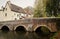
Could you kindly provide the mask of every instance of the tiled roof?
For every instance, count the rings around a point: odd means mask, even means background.
[[[27,7],[24,9],[26,14],[33,14],[33,8],[29,6],[30,7]]]
[[[25,13],[23,9],[20,7],[13,4],[10,4],[10,6],[11,10],[19,13]]]
[[[7,2],[11,10],[12,11],[20,13],[25,13],[25,12],[23,8],[13,4],[9,1]]]

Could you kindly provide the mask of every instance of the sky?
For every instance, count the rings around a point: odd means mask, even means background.
[[[24,8],[28,6],[32,6],[33,8],[35,0],[10,0],[12,4],[14,4],[23,8]],[[5,6],[5,5],[8,0],[0,0],[0,9],[1,7],[1,6]]]

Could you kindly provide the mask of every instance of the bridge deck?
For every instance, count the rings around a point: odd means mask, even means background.
[[[28,21],[36,19],[37,20],[45,20],[54,19],[52,20],[56,19],[54,20],[60,20],[60,17],[41,17],[39,18],[30,18],[24,19],[16,20],[4,21],[0,21],[1,22],[12,22],[16,21],[14,22],[19,21]]]

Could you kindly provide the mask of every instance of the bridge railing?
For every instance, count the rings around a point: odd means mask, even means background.
[[[33,23],[33,22],[37,23],[43,21],[57,21],[58,20],[59,22],[60,18],[60,17],[44,17],[46,18],[42,17],[44,18],[32,18],[20,20],[16,20],[6,21],[0,21],[0,24],[6,23],[11,24],[22,23]]]

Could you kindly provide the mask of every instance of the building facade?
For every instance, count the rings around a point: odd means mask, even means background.
[[[13,20],[17,20],[26,18],[26,14],[27,15],[22,8],[13,4],[9,1],[8,1],[5,6],[4,8],[3,6],[1,10],[0,8],[0,21],[6,21]]]

